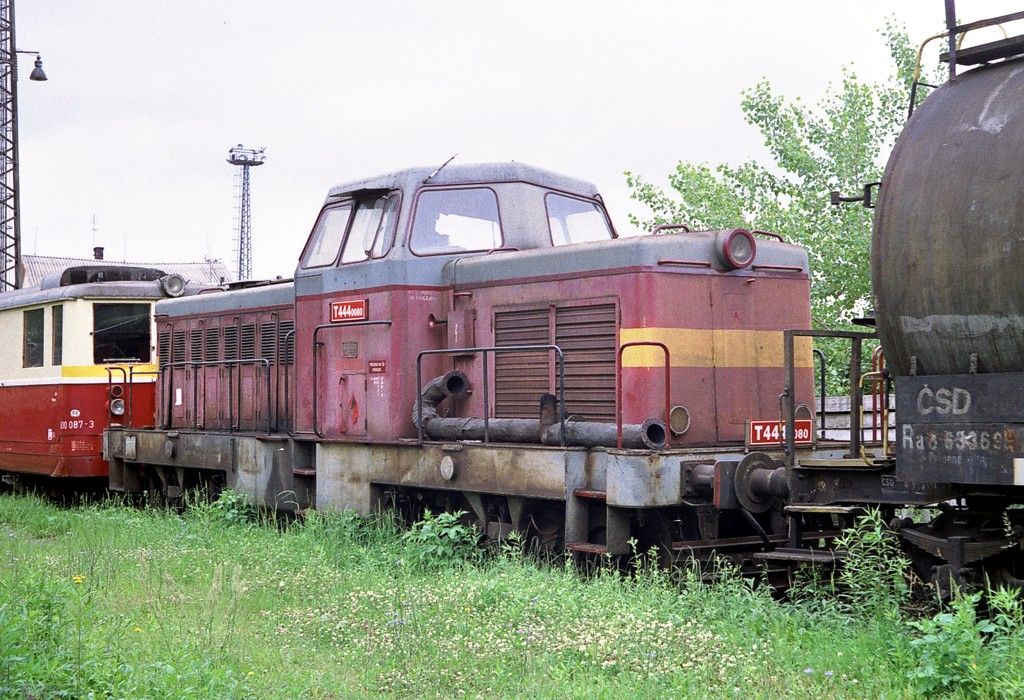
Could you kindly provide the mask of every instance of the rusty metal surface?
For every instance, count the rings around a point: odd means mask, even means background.
[[[1024,61],[1019,60],[973,69],[935,91],[915,112],[896,143],[886,169],[875,214],[872,256],[872,283],[876,299],[877,328],[890,366],[897,375],[910,374],[912,357],[916,357],[918,374],[953,374],[969,372],[972,354],[976,355],[980,372],[996,372],[1024,370],[1024,287],[1018,283],[1024,263],[1024,183],[1020,166],[1020,145],[1024,140]]]
[[[609,505],[628,508],[652,507],[677,505],[683,502],[682,469],[680,460],[653,454],[648,455],[622,452],[602,453],[601,461],[605,462],[607,473],[607,501]]]
[[[1024,486],[1024,419],[1021,415],[1021,397],[1024,393],[1024,373],[999,373],[1001,374],[954,375],[942,377],[900,377],[896,379],[898,469],[901,478],[914,481],[1015,486]]]

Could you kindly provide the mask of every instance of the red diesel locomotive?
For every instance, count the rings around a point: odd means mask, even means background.
[[[783,329],[810,325],[807,255],[773,234],[735,230],[696,233],[675,225],[642,237],[618,238],[593,184],[516,163],[409,169],[332,188],[304,248],[293,280],[162,301],[156,311],[160,366],[156,429],[115,428],[105,434],[113,488],[131,492],[153,489],[173,497],[198,484],[226,485],[274,507],[372,510],[390,502],[465,509],[484,533],[497,537],[519,529],[581,551],[625,552],[629,536],[670,547],[680,540],[781,537],[784,524],[771,514],[786,486],[759,478],[765,464],[744,459],[747,421],[778,418],[785,384]],[[811,339],[801,338],[793,351],[797,404],[813,403]]]

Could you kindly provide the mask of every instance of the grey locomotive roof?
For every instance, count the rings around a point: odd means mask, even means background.
[[[102,259],[27,255],[23,256],[24,274],[23,287],[28,288],[38,286],[47,275],[60,274],[70,267],[97,265],[143,267],[158,269],[168,274],[179,274],[188,282],[200,285],[216,285],[225,280],[231,281],[231,275],[224,263],[218,260],[207,260],[200,262],[132,263]]]
[[[634,266],[655,267],[668,263],[673,271],[678,271],[686,266],[670,266],[673,261],[706,261],[721,274],[749,276],[763,266],[770,270],[780,266],[805,274],[809,272],[807,251],[798,245],[758,238],[756,244],[756,257],[752,268],[727,270],[718,262],[715,232],[694,232],[620,238],[616,240],[576,244],[568,246],[504,252],[499,254],[468,257],[460,260],[456,271],[452,264],[444,268],[444,283],[461,285],[528,278],[547,275],[596,271]]]
[[[291,306],[294,302],[294,285],[290,280],[252,287],[227,291],[216,290],[172,299],[161,300],[156,307],[156,315],[184,316],[196,314],[225,313],[242,309],[250,309],[280,306]]]
[[[444,167],[429,181],[428,185],[442,185],[522,181],[587,197],[593,197],[599,193],[596,186],[592,183],[548,170],[516,162],[503,162],[499,163],[451,164]],[[438,165],[408,168],[337,185],[330,189],[329,198],[362,189],[391,189],[400,188],[410,193],[424,184],[423,180],[436,170]]]
[[[33,288],[16,290],[0,293],[0,310],[19,308],[71,299],[121,299],[130,300],[157,299],[165,296],[158,281],[131,281],[129,282],[108,282],[80,284],[46,289]]]

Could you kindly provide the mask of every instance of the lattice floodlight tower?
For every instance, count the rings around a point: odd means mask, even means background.
[[[34,81],[47,81],[40,58],[36,51],[17,50],[15,42],[15,17],[14,0],[0,0],[0,292],[21,288],[23,269],[21,257],[20,204],[18,165],[17,54],[37,54],[33,70],[28,78]]]
[[[237,236],[236,241],[237,281],[250,279],[252,275],[251,207],[250,198],[250,168],[265,163],[265,148],[251,149],[239,144],[230,149],[227,162],[238,167],[236,174],[236,214]]]

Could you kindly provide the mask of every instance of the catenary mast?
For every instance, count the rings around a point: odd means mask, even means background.
[[[0,292],[22,287],[23,268],[21,258],[19,170],[18,145],[17,73],[17,54],[37,52],[17,49],[15,41],[15,15],[14,0],[0,0]],[[47,79],[42,67],[42,61],[37,54],[34,67],[29,77],[32,81],[43,81]]]

